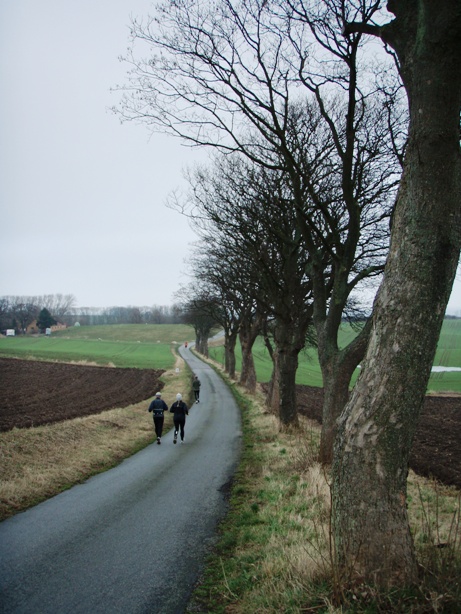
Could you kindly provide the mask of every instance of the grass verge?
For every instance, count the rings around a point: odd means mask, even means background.
[[[408,590],[382,593],[367,585],[346,590],[346,583],[335,568],[330,537],[330,478],[316,461],[320,435],[320,426],[301,417],[300,431],[281,431],[276,418],[265,410],[263,394],[259,393],[250,397],[237,385],[223,375],[233,392],[242,412],[243,438],[242,458],[231,489],[229,512],[220,527],[218,543],[209,558],[204,574],[195,590],[188,611],[218,614],[300,614],[304,612],[392,613],[459,612],[461,602],[460,493],[456,489],[444,487],[410,472],[408,490],[408,511],[421,571],[419,585]],[[221,375],[222,367],[216,363],[209,361]]]
[[[133,405],[106,411],[99,414],[39,427],[13,430],[0,434],[0,521],[28,508],[96,474],[109,469],[155,440],[152,415],[146,412],[151,399]],[[168,404],[172,404],[177,392],[181,392],[186,400],[191,398],[191,373],[187,364],[176,354],[175,369],[165,372],[162,379],[165,385],[161,394]],[[173,424],[172,414],[166,413],[164,431],[169,431]]]

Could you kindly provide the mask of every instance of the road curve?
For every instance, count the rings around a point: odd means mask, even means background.
[[[185,610],[193,588],[200,574],[208,546],[214,538],[217,523],[226,511],[225,488],[235,470],[241,447],[241,426],[239,410],[228,388],[211,368],[182,347],[179,351],[202,382],[200,404],[192,406],[186,425],[184,445],[173,445],[173,431],[164,435],[161,446],[153,444],[123,462],[118,466],[5,521],[0,524],[0,612],[11,614],[108,614],[182,614]],[[153,421],[146,410],[146,420]],[[175,399],[164,399],[170,404]]]

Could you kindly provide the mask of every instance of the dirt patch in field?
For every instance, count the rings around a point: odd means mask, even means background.
[[[117,407],[126,407],[151,397],[164,386],[159,380],[164,370],[101,367],[50,362],[0,358],[0,431],[8,431],[15,427],[21,428],[41,425],[94,414]]]
[[[428,477],[433,477],[445,484],[455,486],[461,489],[461,396],[431,396],[426,397],[422,414],[416,432],[410,459],[410,466],[417,474]],[[321,423],[322,419],[323,389],[306,386],[297,386],[298,410],[301,414]]]

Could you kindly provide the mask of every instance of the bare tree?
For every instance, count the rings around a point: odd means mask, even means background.
[[[5,318],[11,320],[16,319],[18,326],[23,332],[32,321],[38,317],[40,310],[44,308],[48,310],[54,318],[61,322],[73,314],[76,300],[74,295],[67,295],[58,294],[54,295],[18,296],[7,296],[2,299]]]
[[[36,302],[31,302],[30,297],[11,297],[11,312],[12,320],[17,322],[17,329],[20,333],[25,334],[27,328],[38,316],[40,311],[40,307]]]
[[[233,301],[233,308],[239,315],[239,333],[242,341],[243,332],[244,354],[249,353],[248,344],[254,345],[254,334],[261,335],[264,318],[271,317],[275,348],[272,354],[274,365],[271,405],[283,424],[297,424],[296,388],[295,382],[299,353],[306,344],[307,331],[312,322],[311,282],[306,270],[309,258],[301,232],[296,227],[296,217],[286,176],[283,172],[265,169],[249,163],[239,155],[216,158],[213,167],[196,172],[193,178],[193,196],[186,199],[193,208],[191,214],[211,247],[206,252],[214,251],[219,244],[221,262],[226,262],[226,278],[223,282],[240,304]],[[260,316],[253,321],[246,340],[247,315],[241,306],[254,304]],[[205,272],[209,265],[204,261],[203,265]]]
[[[0,297],[0,331],[4,331],[6,329],[11,327],[10,303],[8,297]]]
[[[42,297],[37,297],[38,304],[47,309],[59,322],[63,322],[66,317],[73,314],[76,306],[76,299],[74,295],[70,294],[65,295],[61,294],[56,294],[52,295],[45,295]]]
[[[228,207],[230,190],[229,185],[222,181],[223,177],[207,170],[197,170],[195,181],[191,178],[194,194],[191,198],[194,209],[191,215],[196,231],[203,236],[208,245],[207,252],[213,255],[212,262],[220,261],[217,267],[220,271],[220,287],[224,288],[225,299],[231,312],[233,334],[226,339],[226,352],[232,352],[230,357],[235,360],[233,353],[235,342],[234,335],[238,335],[242,353],[242,361],[239,383],[251,392],[255,391],[257,380],[252,350],[266,316],[266,310],[262,303],[260,294],[258,266],[248,251],[249,245],[248,241],[250,234],[256,241],[259,235],[260,225],[253,226],[246,220],[244,224],[246,231],[242,226],[244,214],[242,209],[238,208],[238,219],[234,219],[233,214],[236,210]]]
[[[461,99],[461,3],[445,0],[438,2],[408,0],[400,2],[390,1],[386,5],[396,18],[376,22],[366,20],[345,25],[346,37],[360,31],[378,37],[394,51],[408,96],[410,116],[409,135],[402,180],[393,218],[391,245],[383,281],[375,301],[371,336],[361,374],[350,401],[342,415],[335,451],[333,494],[333,508],[336,543],[340,564],[359,578],[384,585],[405,585],[417,581],[417,567],[406,507],[408,460],[446,307],[459,261],[461,238],[461,160],[459,138]]]
[[[198,352],[208,357],[209,353],[208,346],[208,340],[211,332],[217,323],[211,313],[210,305],[201,297],[196,297],[192,296],[179,304],[181,312],[181,318],[184,323],[193,325],[196,337],[195,346]]]
[[[389,134],[389,106],[382,104],[383,94],[361,70],[363,34],[359,33],[343,39],[340,30],[344,13],[341,2],[302,3],[262,3],[252,0],[243,3],[224,0],[212,5],[206,2],[166,2],[160,7],[156,17],[132,24],[133,45],[127,58],[132,68],[120,111],[121,118],[147,123],[152,129],[164,130],[197,145],[209,145],[225,151],[237,150],[264,167],[282,171],[289,177],[297,221],[311,258],[308,273],[313,282],[314,318],[325,390],[324,423],[322,438],[322,460],[331,461],[336,420],[348,397],[349,378],[364,354],[369,328],[365,327],[350,347],[338,348],[339,327],[350,296],[363,280],[382,273],[387,249],[388,220],[399,175],[393,140]],[[370,17],[376,10],[357,2],[357,9],[346,14]],[[136,44],[148,50],[146,59],[138,59]],[[325,28],[319,27],[328,16]],[[311,208],[305,208],[309,196]]]
[[[236,281],[235,270],[238,270],[238,263],[234,260],[228,250],[224,249],[214,241],[207,241],[198,245],[193,256],[190,261],[194,281],[197,285],[197,294],[210,306],[211,312],[216,322],[222,326],[224,333],[224,364],[225,370],[231,378],[235,378],[236,372],[236,365],[235,348],[240,327],[241,307],[244,303],[244,296],[246,292]]]
[[[305,238],[329,236],[330,219],[336,207],[317,207],[314,217],[303,218],[303,191],[316,186],[302,170],[313,166],[294,152],[286,130],[292,99],[300,100],[300,84],[309,95],[309,103],[315,102],[334,141],[333,173],[322,175],[342,178],[332,186],[334,194],[318,201],[340,206],[346,215],[339,231],[332,226],[334,264],[321,275],[322,266],[310,270],[314,281],[314,318],[319,335],[319,353],[326,388],[333,386],[328,409],[334,417],[342,407],[351,368],[365,352],[368,330],[346,353],[338,348],[337,333],[346,299],[367,275],[380,273],[384,263],[383,251],[376,251],[377,260],[372,267],[359,265],[359,252],[371,244],[359,225],[366,207],[376,201],[385,213],[371,224],[384,226],[384,215],[389,215],[398,173],[392,158],[394,139],[381,121],[387,120],[385,100],[381,109],[369,103],[380,93],[361,66],[363,44],[368,35],[377,35],[394,54],[409,98],[410,124],[404,172],[392,220],[392,240],[383,283],[375,302],[371,336],[361,376],[341,420],[335,455],[333,491],[335,538],[340,564],[366,580],[386,584],[412,583],[416,578],[416,563],[405,508],[408,457],[442,321],[459,258],[461,184],[459,139],[461,6],[459,0],[389,0],[387,7],[396,19],[385,13],[385,0],[289,0],[280,4],[279,14],[273,14],[277,3],[246,2],[246,6],[224,0],[207,13],[204,4],[189,1],[165,3],[160,12],[160,32],[154,22],[133,24],[133,37],[159,53],[140,64],[133,55],[132,94],[124,109],[125,117],[144,121],[195,143],[239,150],[263,165],[276,167],[281,159],[272,153],[280,150],[293,183],[294,200]],[[263,141],[247,140],[251,129],[263,136]],[[371,182],[358,190],[356,179],[364,177]],[[328,169],[329,155],[315,170]]]

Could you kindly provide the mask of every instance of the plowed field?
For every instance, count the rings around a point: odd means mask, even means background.
[[[99,367],[50,362],[0,358],[0,431],[6,431],[16,427],[22,428],[41,425],[93,414],[117,407],[125,407],[149,398],[164,386],[159,380],[164,371],[145,369]]]
[[[461,396],[427,396],[416,432],[410,459],[410,466],[417,474],[428,477],[433,477],[443,483],[461,488]],[[298,400],[298,409],[300,413],[320,423],[322,419],[323,389],[306,386],[297,386]]]
[[[129,368],[112,368],[0,358],[0,431],[52,423],[76,417],[94,414],[116,407],[124,407],[149,398],[164,385],[158,380],[164,371]],[[446,484],[461,488],[461,396],[431,396],[426,398],[424,409],[416,433],[409,466],[418,474],[433,477]],[[298,386],[298,412],[321,423],[322,413],[323,389],[306,386]]]

